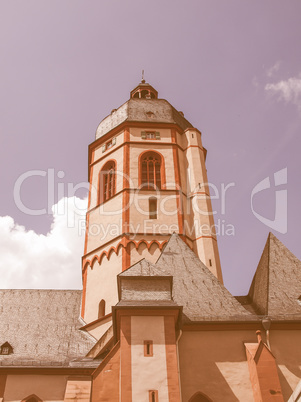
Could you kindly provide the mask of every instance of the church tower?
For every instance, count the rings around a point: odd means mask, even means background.
[[[101,121],[96,132],[96,139],[89,147],[89,174],[90,190],[88,207],[84,255],[82,260],[83,268],[83,285],[82,316],[87,323],[102,321],[101,329],[93,335],[101,336],[111,325],[111,308],[118,302],[118,294],[116,276],[143,258],[155,263],[172,233],[177,233],[222,283],[222,276],[205,164],[206,150],[202,144],[201,132],[190,124],[185,118],[183,113],[176,110],[168,101],[158,98],[158,92],[143,79],[140,84],[131,91],[129,100]]]
[[[89,146],[89,173],[90,189],[86,225],[85,251],[83,257],[83,290],[1,289],[0,297],[0,401],[40,402],[44,401],[103,402],[203,402],[218,401],[271,402],[297,401],[301,391],[301,350],[299,346],[301,330],[301,262],[270,232],[248,294],[234,297],[223,285],[205,165],[206,152],[202,144],[201,133],[164,99],[158,99],[158,91],[143,81],[130,93],[130,99],[104,119],[98,127],[95,141]],[[78,316],[80,301],[84,323]]]

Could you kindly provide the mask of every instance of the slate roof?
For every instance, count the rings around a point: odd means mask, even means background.
[[[177,234],[173,234],[155,265],[147,263],[143,260],[128,270],[128,274],[133,273],[152,271],[157,275],[166,276],[173,275],[173,291],[172,295],[174,303],[183,307],[183,322],[186,323],[198,321],[228,321],[255,320],[258,318],[246,310],[228,291],[199,259],[195,254],[180,238]],[[126,275],[126,271],[121,275]]]
[[[274,235],[270,233],[251,286],[248,296],[233,297],[194,253],[175,233],[172,236],[155,265],[144,259],[119,275],[127,278],[135,276],[173,276],[172,300],[120,301],[118,307],[138,306],[143,307],[170,307],[183,306],[183,323],[189,323],[214,321],[225,322],[229,321],[234,322],[261,320],[262,316],[268,316],[273,319],[286,320],[301,320],[301,263]],[[26,366],[97,367],[100,361],[85,357],[92,347],[96,344],[96,340],[84,331],[78,329],[84,324],[79,318],[81,290],[0,290],[0,345],[8,342],[13,348],[13,354],[0,356],[0,366]]]
[[[130,122],[142,122],[167,123],[176,124],[184,130],[190,127],[193,127],[169,102],[163,99],[130,99],[101,121],[96,131],[96,139],[101,137],[125,121]]]
[[[267,315],[272,318],[276,319],[297,320],[301,320],[301,262],[274,235],[270,232],[248,294],[246,304],[260,315]]]
[[[0,343],[9,342],[13,348],[13,354],[7,355],[0,355],[0,366],[68,366],[77,367],[90,366],[91,360],[83,358],[96,342],[93,337],[78,329],[84,324],[79,319],[81,296],[81,290],[0,290]],[[96,362],[92,362],[93,366],[97,366]]]

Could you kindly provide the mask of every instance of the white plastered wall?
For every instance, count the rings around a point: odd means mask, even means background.
[[[86,295],[85,314],[84,320],[88,323],[97,319],[98,317],[98,310],[99,302],[104,299],[106,303],[106,307],[105,314],[111,313],[111,306],[114,306],[118,302],[117,285],[117,281],[116,277],[122,270],[122,247],[118,247],[118,255],[113,251],[110,255],[108,260],[105,255],[102,259],[100,265],[97,260],[93,265],[93,269],[89,266],[88,266],[86,290],[87,289]]]
[[[158,401],[168,401],[168,387],[167,378],[166,355],[164,324],[164,316],[131,316],[131,350],[132,372],[132,402],[149,402],[149,390],[158,390]],[[144,355],[144,340],[153,340],[153,356],[148,357]]]

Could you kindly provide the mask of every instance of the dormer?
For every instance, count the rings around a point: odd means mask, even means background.
[[[13,349],[11,345],[7,342],[5,342],[5,343],[1,345],[0,350],[0,355],[9,355],[13,353]]]
[[[146,300],[150,305],[152,301],[156,304],[161,303],[166,303],[171,305],[175,304],[172,300],[172,290],[173,278],[171,275],[165,274],[153,264],[146,260],[142,259],[130,268],[119,274],[117,278],[118,282],[119,304],[132,302],[137,305],[141,302],[143,304]]]

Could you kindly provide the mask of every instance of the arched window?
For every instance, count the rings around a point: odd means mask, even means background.
[[[99,304],[98,314],[98,318],[104,317],[105,315],[105,301],[106,300],[102,299]]]
[[[162,182],[162,159],[160,155],[154,152],[147,152],[142,156],[140,169],[141,171],[141,184],[143,188],[152,189],[156,188],[161,190]]]
[[[108,161],[104,166],[100,172],[99,183],[99,189],[100,193],[99,196],[99,200],[100,202],[104,202],[111,198],[115,193],[116,191],[116,165],[114,161]]]
[[[22,402],[42,402],[42,398],[41,400],[37,395],[33,394],[30,395],[22,400]]]
[[[132,98],[147,99],[156,99],[157,97],[155,93],[152,90],[148,89],[143,90],[139,89],[133,94],[132,93]]]
[[[202,393],[200,392],[198,392],[192,396],[189,400],[189,402],[212,402],[212,400],[207,397]]]

